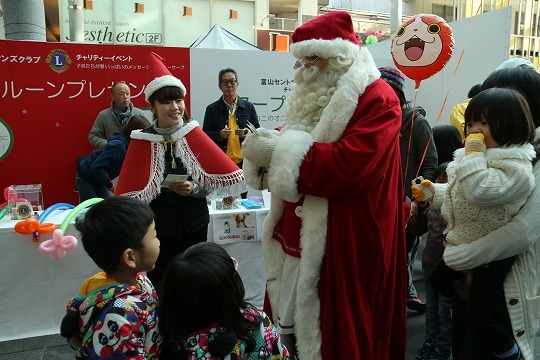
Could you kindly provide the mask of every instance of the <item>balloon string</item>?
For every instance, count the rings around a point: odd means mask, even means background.
[[[433,128],[439,124],[445,105],[447,101],[451,86],[456,76],[457,72],[459,68],[471,34],[475,26],[476,20],[480,12],[481,8],[481,3],[477,9],[476,13],[472,20],[471,27],[467,36],[467,39],[463,48],[461,52],[455,68],[451,79],[449,88],[445,96],[437,118],[431,131],[431,135],[426,145],[421,158],[419,166],[417,170],[416,177],[418,177],[427,153],[428,148],[433,137]]]

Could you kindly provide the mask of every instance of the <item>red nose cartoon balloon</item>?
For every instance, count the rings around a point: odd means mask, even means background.
[[[392,38],[391,52],[394,63],[406,76],[415,81],[415,88],[418,89],[421,81],[432,76],[441,70],[452,56],[454,44],[453,34],[451,29],[444,19],[436,15],[430,14],[419,14],[409,19],[401,25]]]

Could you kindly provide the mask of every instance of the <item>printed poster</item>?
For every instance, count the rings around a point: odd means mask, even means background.
[[[237,213],[230,213],[216,214],[212,216],[214,242],[221,244],[226,244],[247,241],[257,241],[257,223],[256,212],[239,212]]]

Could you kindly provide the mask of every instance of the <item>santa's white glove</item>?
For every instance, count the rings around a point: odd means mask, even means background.
[[[484,138],[484,135],[480,133],[474,133],[469,135],[468,135],[465,141],[465,155],[467,155],[471,154],[475,152],[485,152],[486,150],[486,146]]]
[[[277,142],[279,131],[273,130],[268,130],[260,127],[256,132],[248,134],[245,138],[242,144],[242,154],[244,158],[250,161],[254,164],[260,167],[268,168],[270,163],[271,157]]]
[[[428,180],[424,180],[421,176],[412,180],[411,192],[413,196],[417,202],[430,201],[432,200],[434,195],[435,191],[433,184]]]

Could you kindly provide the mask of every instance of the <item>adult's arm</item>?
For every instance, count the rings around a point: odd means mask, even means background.
[[[107,140],[102,137],[105,133],[105,126],[104,121],[106,121],[106,118],[102,112],[100,112],[97,117],[90,132],[88,136],[88,140],[91,145],[96,148],[103,148],[107,145]]]
[[[540,239],[540,168],[540,161],[535,166],[533,171],[536,179],[536,186],[524,205],[513,219],[508,223],[485,236],[469,244],[454,246],[449,245],[445,250],[444,255],[444,260],[448,266],[458,271],[472,269],[490,262],[503,259],[520,254],[526,250],[533,244]]]
[[[255,128],[259,128],[260,126],[259,120],[256,111],[255,106],[250,102],[249,101],[250,107],[250,122]]]
[[[202,130],[219,146],[221,146],[223,141],[226,140],[221,137],[220,132],[223,128],[219,121],[217,112],[212,103],[206,107],[203,123]]]

